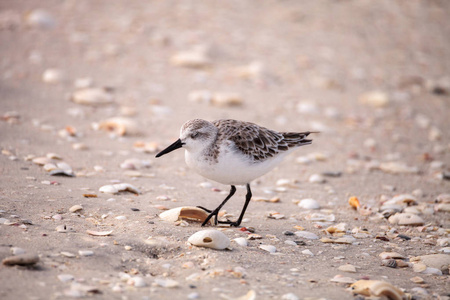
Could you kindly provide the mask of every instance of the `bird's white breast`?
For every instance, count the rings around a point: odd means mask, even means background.
[[[207,178],[220,183],[230,185],[244,185],[261,176],[268,172],[281,162],[286,153],[282,153],[261,162],[253,162],[242,153],[238,152],[228,145],[222,145],[219,156],[215,159],[206,157],[203,153],[192,153],[186,149],[185,158],[187,165],[199,174]]]

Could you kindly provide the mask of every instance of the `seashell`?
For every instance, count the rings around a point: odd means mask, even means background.
[[[309,178],[309,182],[312,183],[325,183],[326,181],[326,180],[322,175],[318,174],[312,174]]]
[[[335,217],[333,214],[327,215],[319,213],[314,213],[305,217],[306,220],[314,221],[331,222],[335,221]]]
[[[379,254],[379,257],[382,259],[404,259],[406,258],[402,255],[396,252],[383,252]]]
[[[409,279],[411,280],[411,281],[417,284],[421,284],[425,282],[423,278],[416,276]]]
[[[49,175],[54,176],[60,176],[75,177],[75,174],[71,171],[60,169],[55,169],[51,171],[50,170]]]
[[[58,168],[57,167],[55,164],[51,163],[48,163],[44,165],[43,168],[45,171],[49,172],[54,170]]]
[[[228,296],[224,294],[219,295],[222,296],[220,297],[226,300],[256,300],[256,292],[254,290],[250,290],[248,293],[242,296],[236,298]]]
[[[48,69],[46,70],[45,70],[42,76],[42,81],[46,83],[55,84],[60,82],[64,79],[64,75],[62,71],[57,69]]]
[[[388,96],[385,92],[379,91],[371,91],[363,94],[359,96],[359,102],[372,107],[379,108],[386,107],[389,103],[390,101]]]
[[[426,270],[427,268],[427,266],[423,263],[416,263],[414,264],[413,265],[413,271],[419,273],[420,273]]]
[[[277,249],[276,248],[275,246],[271,245],[267,245],[261,244],[263,245],[259,245],[259,248],[264,250],[270,253],[275,253]]]
[[[338,267],[338,270],[344,272],[356,273],[356,267],[350,264],[345,264],[347,265],[342,265]]]
[[[60,254],[66,257],[72,258],[76,257],[76,255],[70,252],[65,251],[61,251],[63,252],[60,252]]]
[[[46,157],[48,157],[49,159],[62,160],[62,157],[59,155],[55,153],[48,153],[47,152]]]
[[[39,165],[43,166],[52,162],[52,160],[50,158],[46,157],[36,157],[38,158],[33,158],[32,161],[34,163],[38,165]]]
[[[416,257],[411,259],[413,262],[413,260],[417,261],[417,260],[424,264],[428,267],[433,268],[440,270],[444,273],[448,274],[449,272],[450,259],[450,255],[442,254],[431,254],[429,255],[425,255]]]
[[[299,202],[298,206],[302,208],[311,210],[314,209],[320,209],[320,205],[316,200],[312,199],[304,199]]]
[[[72,94],[71,99],[74,102],[78,104],[94,106],[109,104],[113,102],[113,96],[109,89],[103,88],[86,88],[77,91]]]
[[[336,233],[346,232],[346,228],[347,224],[345,223],[338,223],[340,224],[329,226],[329,227],[325,229],[325,231],[331,234]]]
[[[406,206],[417,205],[417,199],[413,195],[407,194],[401,194],[395,196],[389,200],[383,203],[383,206],[387,205],[396,204],[403,205],[405,204]]]
[[[387,282],[374,280],[359,280],[351,285],[350,288],[353,293],[360,294],[365,296],[369,296],[384,297],[391,300],[400,300],[404,299],[404,294],[401,290]]]
[[[197,207],[192,207],[188,206],[186,207],[180,207],[171,209],[161,213],[159,216],[162,219],[170,222],[174,222],[178,221],[182,219],[186,220],[190,220],[200,222],[204,222],[208,216],[209,214],[204,210]],[[211,223],[211,220],[208,222]]]
[[[64,233],[68,232],[70,230],[68,230],[66,225],[58,225],[55,229],[57,232]]]
[[[356,280],[350,277],[345,277],[339,274],[330,279],[331,282],[341,283],[350,284],[355,283]]]
[[[79,255],[84,256],[90,256],[94,255],[94,252],[90,250],[80,250],[78,251]]]
[[[434,209],[436,210],[434,211],[443,212],[450,212],[450,203],[439,203],[441,204],[437,204]]]
[[[305,231],[297,231],[296,230],[295,235],[302,238],[314,240],[320,238],[317,235],[311,232]]]
[[[124,117],[113,117],[100,122],[98,125],[98,129],[104,131],[111,132],[117,135],[122,136],[126,134],[129,135],[135,135],[139,133],[139,131],[137,123],[133,119]]]
[[[154,283],[159,286],[167,288],[175,288],[179,286],[179,283],[177,281],[170,279],[157,279],[159,278],[155,279]]]
[[[226,248],[230,245],[230,241],[228,237],[223,233],[217,230],[205,230],[199,231],[192,235],[188,240],[189,243],[195,246],[205,247],[210,248],[221,250]]]
[[[62,282],[66,282],[73,281],[75,279],[73,275],[69,274],[60,274],[56,277]]]
[[[106,231],[100,231],[86,230],[86,231],[89,235],[98,236],[106,236],[110,235],[113,231],[114,230]]]
[[[360,203],[358,198],[356,197],[350,197],[348,201],[349,205],[355,209],[358,209],[360,207]]]
[[[131,278],[127,281],[127,284],[137,287],[143,287],[147,286],[146,282],[145,281],[142,277],[138,276],[135,276]]]
[[[437,196],[435,200],[436,203],[450,203],[450,194],[441,194]]]
[[[118,188],[113,185],[106,185],[104,186],[103,186],[99,188],[99,192],[110,194],[117,194],[119,192]]]
[[[136,194],[140,194],[141,193],[137,188],[130,184],[126,183],[119,183],[121,184],[107,185],[103,186],[99,188],[99,191],[103,193],[115,194],[126,191]]]
[[[211,61],[207,54],[207,48],[199,46],[191,50],[186,51],[177,53],[171,57],[170,61],[174,66],[192,68],[203,68],[207,67],[211,65]]]
[[[73,213],[84,209],[83,208],[81,205],[75,205],[73,206],[68,210]]]
[[[36,264],[39,260],[39,256],[34,254],[21,254],[19,255],[7,257],[6,258],[2,260],[2,264],[10,266],[15,265],[19,265],[23,266],[32,265]]]
[[[211,100],[211,104],[215,106],[223,107],[232,106],[238,106],[242,105],[244,101],[242,97],[238,94],[234,93],[227,93],[221,92],[219,93],[215,93],[212,98]]]
[[[26,252],[23,248],[15,247],[11,247],[10,250],[12,254],[16,256],[18,255],[25,254]]]
[[[389,217],[388,221],[392,224],[404,225],[409,226],[407,225],[414,226],[419,226],[424,224],[424,220],[421,217],[414,214],[404,213],[398,213],[394,215]]]
[[[379,168],[381,170],[387,173],[398,174],[415,174],[419,172],[419,169],[416,167],[411,167],[401,162],[383,162],[385,163],[380,163]]]
[[[150,161],[146,160],[142,160],[134,158],[130,159],[128,159],[121,163],[120,166],[122,169],[135,170],[143,168],[149,168],[151,165]]]
[[[302,254],[310,256],[314,256],[314,254],[308,249],[306,249],[302,251]]]
[[[239,245],[244,247],[248,246],[248,242],[247,239],[246,239],[242,237],[238,237],[240,238],[236,238],[232,240],[234,241]]]

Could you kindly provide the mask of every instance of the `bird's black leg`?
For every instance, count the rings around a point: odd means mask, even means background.
[[[246,210],[251,199],[252,195],[251,189],[250,188],[250,184],[248,184],[246,185],[247,189],[246,200],[240,215],[237,221],[229,223],[231,227],[232,226],[238,227],[241,223]]]
[[[209,220],[214,216],[215,216],[215,225],[219,224],[218,223],[218,214],[220,210],[226,203],[234,194],[236,191],[236,187],[233,185],[231,185],[231,189],[229,194],[225,199],[215,210],[211,212],[202,224],[201,226],[203,226],[208,223]],[[207,211],[209,211],[201,207],[199,207]]]

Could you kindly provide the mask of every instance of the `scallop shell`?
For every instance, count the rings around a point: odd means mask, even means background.
[[[230,245],[230,241],[228,237],[223,233],[217,230],[205,230],[199,231],[192,235],[188,240],[189,243],[195,246],[197,246],[222,250],[226,248]]]
[[[162,219],[171,222],[175,222],[181,219],[196,221],[200,222],[204,222],[208,216],[208,213],[204,210],[197,207],[185,206],[187,207],[180,207],[171,209],[161,213],[159,216]]]
[[[373,296],[380,297],[384,296],[386,298],[393,300],[400,300],[404,299],[405,295],[401,290],[394,286],[388,283],[383,281],[371,280],[359,280],[351,285],[350,287],[353,293],[360,294],[367,296]]]

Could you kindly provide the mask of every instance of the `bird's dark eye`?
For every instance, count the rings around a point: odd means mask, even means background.
[[[195,132],[191,134],[191,138],[194,139],[198,136],[199,133],[197,132]]]

